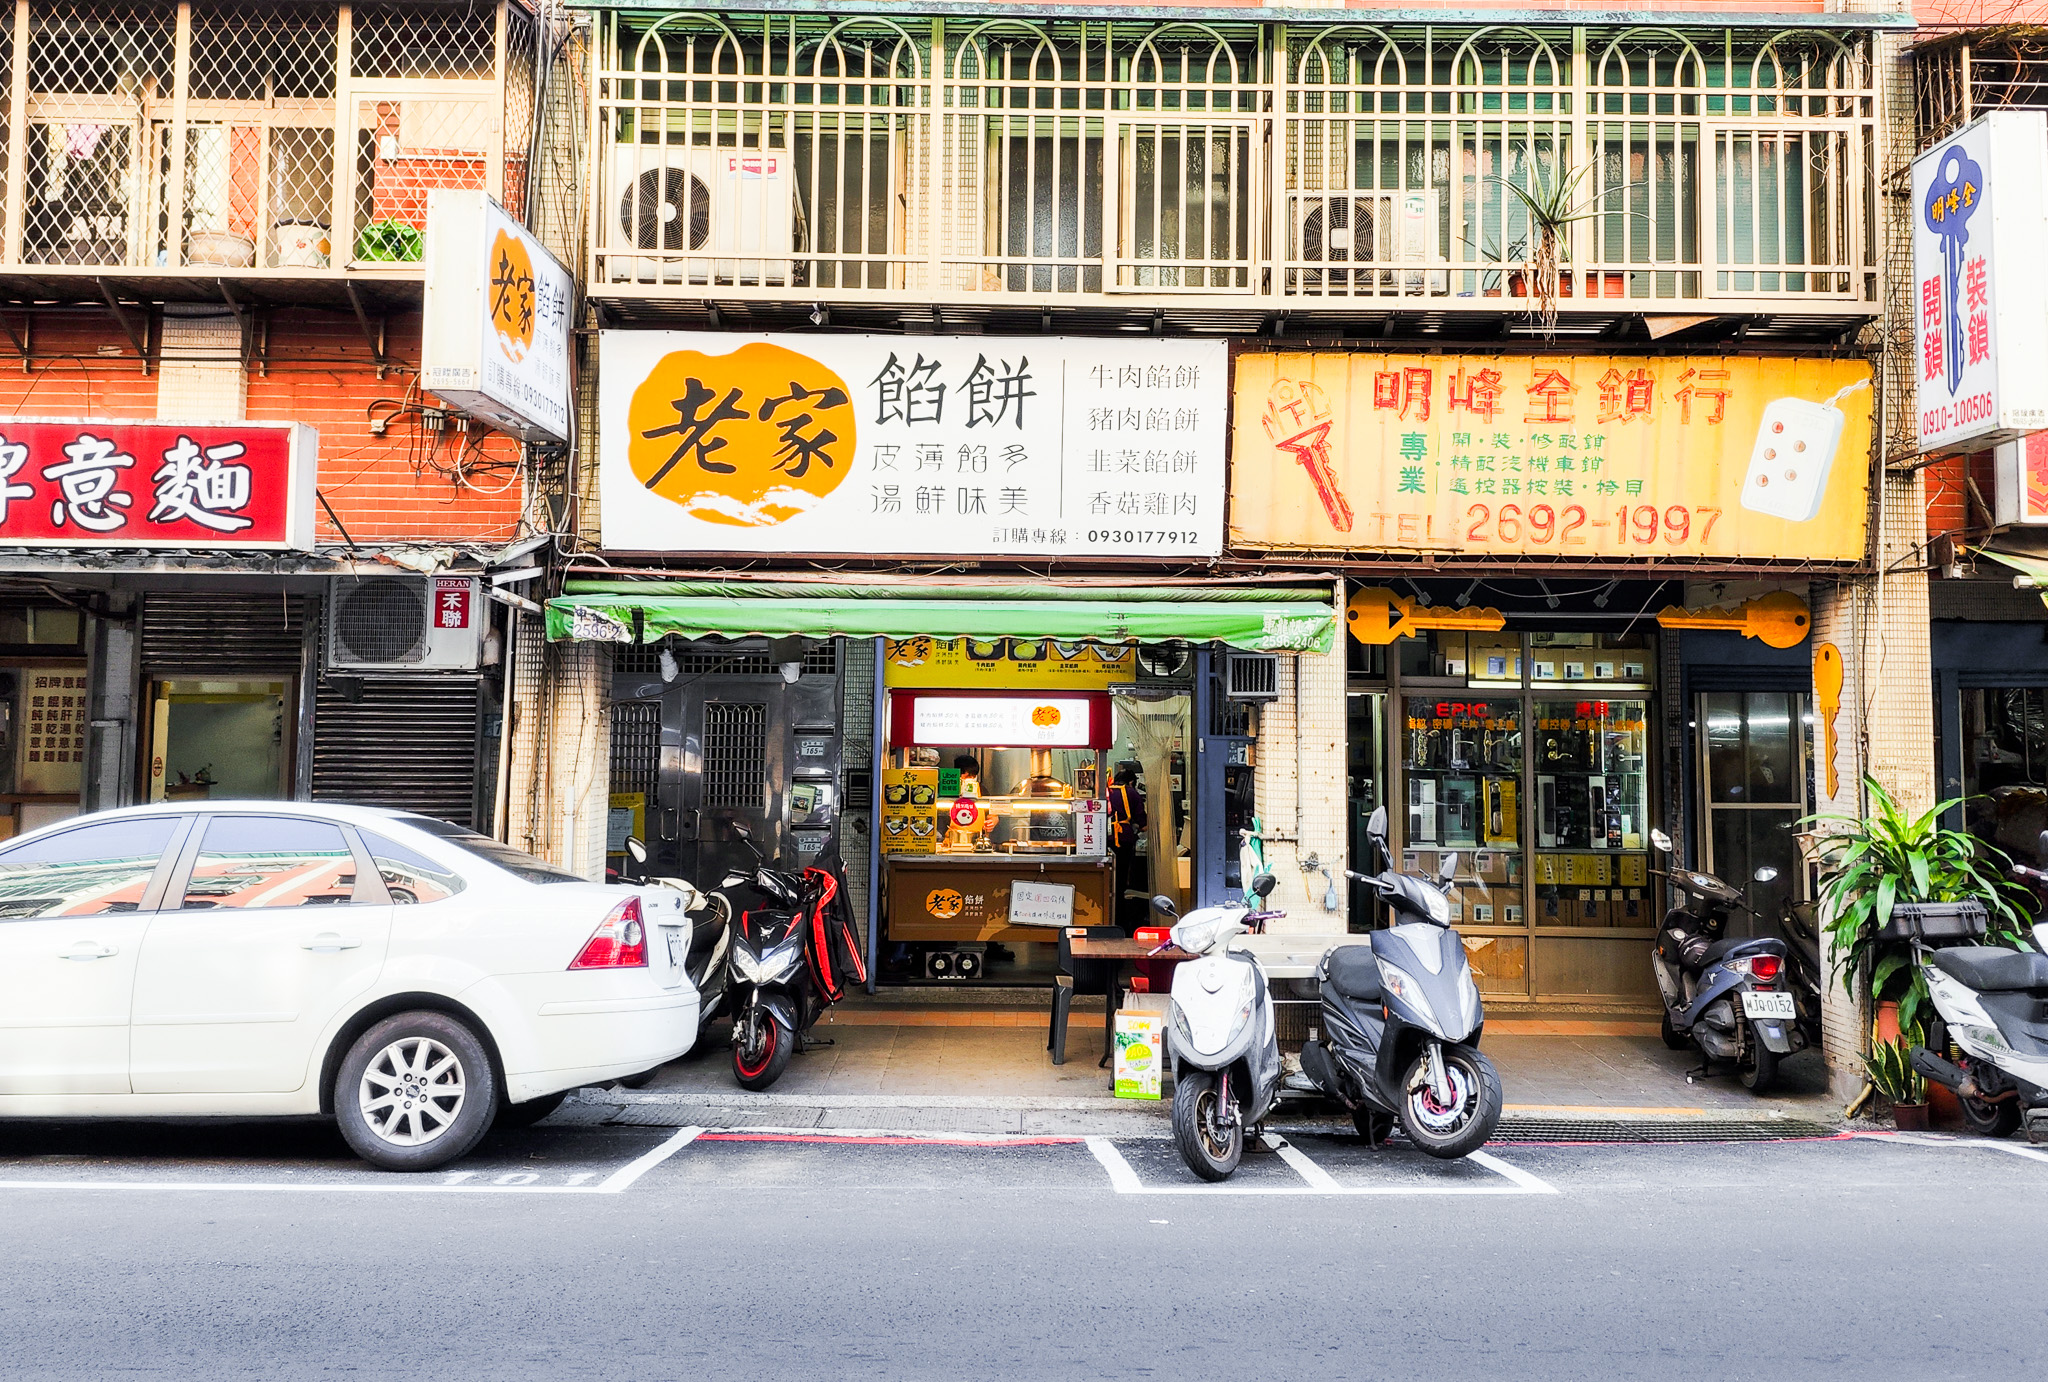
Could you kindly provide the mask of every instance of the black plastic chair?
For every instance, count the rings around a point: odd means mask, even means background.
[[[1092,940],[1121,940],[1129,937],[1122,927],[1062,927],[1059,936],[1059,972],[1055,980],[1048,1044],[1054,1066],[1064,1065],[1067,1025],[1073,999],[1078,995],[1104,996],[1106,1004],[1104,1055],[1098,1066],[1106,1065],[1114,1048],[1113,1018],[1117,985],[1122,965],[1120,961],[1075,959],[1071,950],[1071,939],[1077,936]]]

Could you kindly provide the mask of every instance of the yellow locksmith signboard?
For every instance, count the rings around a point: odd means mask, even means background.
[[[1240,355],[1237,360],[1229,541],[1238,549],[1358,550],[1594,558],[1674,557],[1855,561],[1864,554],[1872,417],[1869,366],[1861,361],[1717,357],[1399,355],[1319,352]]]

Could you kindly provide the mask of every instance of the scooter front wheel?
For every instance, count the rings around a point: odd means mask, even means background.
[[[1172,1122],[1176,1143],[1185,1162],[1198,1177],[1210,1182],[1223,1181],[1233,1174],[1242,1159],[1245,1128],[1233,1098],[1230,1108],[1222,1108],[1218,1095],[1219,1080],[1216,1073],[1185,1068],[1175,1081]]]
[[[737,1020],[732,1058],[735,1078],[742,1087],[754,1091],[766,1090],[778,1080],[788,1065],[796,1044],[794,1033],[770,1013],[763,1011],[743,1015]]]
[[[1502,1113],[1503,1095],[1499,1076],[1487,1058],[1465,1045],[1443,1045],[1441,1051],[1450,1097],[1443,1100],[1431,1086],[1428,1048],[1424,1046],[1406,1072],[1398,1114],[1404,1134],[1424,1152],[1442,1159],[1459,1159],[1479,1149],[1494,1133]]]

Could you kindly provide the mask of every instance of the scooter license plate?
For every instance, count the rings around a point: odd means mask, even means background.
[[[1794,996],[1790,993],[1780,992],[1747,992],[1742,995],[1742,1004],[1745,1017],[1751,1019],[1778,1019],[1789,1020],[1797,1018]]]

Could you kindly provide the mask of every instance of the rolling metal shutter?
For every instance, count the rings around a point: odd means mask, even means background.
[[[480,738],[480,683],[473,678],[414,677],[362,678],[360,699],[344,699],[330,683],[321,684],[316,698],[311,795],[314,800],[353,803],[413,811],[476,829]]]
[[[251,673],[294,674],[300,670],[305,621],[315,606],[306,596],[267,592],[149,592],[143,597],[141,615],[141,661],[156,677],[220,677]]]

